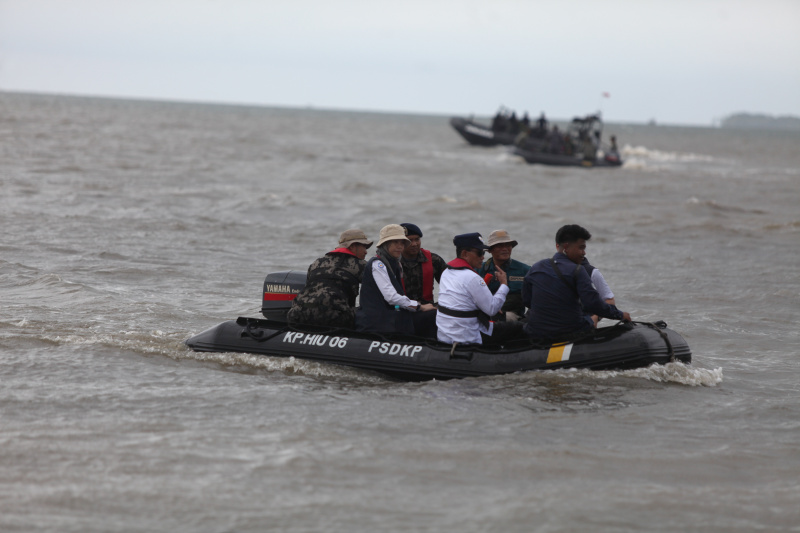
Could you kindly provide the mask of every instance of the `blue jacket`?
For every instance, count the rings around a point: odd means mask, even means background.
[[[530,308],[528,320],[524,328],[527,334],[534,339],[555,340],[562,336],[593,328],[593,322],[591,318],[593,314],[606,318],[621,320],[624,314],[614,306],[604,302],[593,285],[589,274],[585,268],[572,262],[563,254],[559,252],[550,259],[542,260],[533,265],[524,280],[522,291],[522,302]],[[553,267],[551,261],[555,262],[564,279],[560,278]]]

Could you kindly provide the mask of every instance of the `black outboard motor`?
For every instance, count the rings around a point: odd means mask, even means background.
[[[283,322],[287,322],[287,314],[294,300],[304,287],[306,283],[307,275],[305,271],[290,270],[271,273],[266,276],[263,289],[262,314],[268,319]]]

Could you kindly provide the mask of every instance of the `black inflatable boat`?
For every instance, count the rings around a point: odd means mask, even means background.
[[[527,163],[534,164],[540,164],[554,166],[573,166],[586,168],[603,167],[618,167],[622,165],[622,160],[616,155],[607,155],[602,158],[590,159],[584,159],[581,154],[573,155],[549,153],[541,150],[528,150],[519,146],[516,146],[511,149],[512,154],[522,157]]]
[[[599,329],[592,335],[574,341],[545,346],[534,346],[526,340],[515,341],[501,347],[488,347],[473,345],[449,345],[432,340],[398,335],[381,335],[321,327],[289,327],[285,318],[292,300],[305,283],[305,272],[286,271],[271,274],[265,279],[262,312],[267,319],[242,317],[218,325],[188,339],[185,343],[193,350],[203,352],[237,352],[298,358],[374,371],[405,380],[445,379],[504,374],[524,371],[566,368],[582,368],[596,370],[630,369],[677,361],[691,363],[691,353],[685,339],[662,323],[623,323]]]
[[[599,114],[573,118],[563,134],[552,131],[548,133],[535,132],[514,141],[515,146],[510,149],[512,153],[521,157],[528,163],[556,166],[573,166],[586,168],[603,167],[620,167],[623,163],[617,150],[615,139],[612,135],[612,145],[602,147],[602,141],[603,122]],[[602,157],[599,151],[603,147]]]
[[[450,120],[451,126],[468,142],[473,145],[483,146],[509,145],[513,144],[516,135],[512,133],[499,131],[494,131],[489,127],[470,120],[459,117],[455,117]]]

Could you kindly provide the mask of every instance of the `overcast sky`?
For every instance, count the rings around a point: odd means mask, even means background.
[[[734,111],[800,116],[800,0],[549,0],[392,0],[0,0],[0,90],[397,112],[491,115],[502,105],[536,115],[543,110],[552,118],[567,118],[600,110],[607,121],[708,125]]]

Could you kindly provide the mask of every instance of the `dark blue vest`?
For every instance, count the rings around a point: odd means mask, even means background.
[[[356,313],[356,330],[383,333],[390,333],[395,332],[413,335],[414,331],[413,319],[410,312],[406,309],[397,309],[387,303],[377,285],[373,276],[373,263],[380,258],[374,257],[368,261],[363,277],[360,295],[360,306]],[[383,261],[393,286],[399,294],[405,294],[402,284],[394,268]]]

